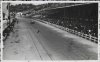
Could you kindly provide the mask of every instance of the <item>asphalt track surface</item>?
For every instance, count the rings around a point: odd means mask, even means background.
[[[30,35],[30,36],[33,41],[35,37],[37,40],[37,42],[33,42],[36,47],[37,50],[40,56],[41,60],[97,60],[98,56],[98,45],[90,41],[84,39],[75,35],[69,33],[54,27],[47,24],[42,23],[35,19],[35,20],[34,19],[24,18],[19,18],[18,21],[19,19],[19,23],[23,23],[23,24],[28,27],[24,29],[28,29],[32,32],[28,34]],[[36,22],[33,24],[32,24],[29,22],[34,21]],[[39,44],[36,44],[37,43]]]
[[[90,50],[89,52],[89,49],[93,49],[91,47],[92,43],[91,43],[87,41],[87,42],[85,40],[83,41],[87,43],[90,43],[90,45],[85,44],[87,45],[81,43],[81,40],[84,40],[80,38],[78,38],[79,40],[78,39],[77,41],[77,37],[71,37],[69,36],[73,36],[68,33],[67,33],[63,33],[67,35],[68,34],[68,37],[63,37],[63,34],[58,32],[60,31],[58,28],[58,30],[54,28],[55,29],[51,28],[47,27],[47,26],[40,23],[36,23],[32,25],[29,24],[30,28],[34,31],[33,32],[36,30],[39,30],[39,33],[36,34],[36,36],[39,40],[39,41],[42,45],[51,58],[51,59],[55,58],[53,59],[66,59],[64,60],[68,59],[73,60],[77,59],[75,60],[79,59],[77,60],[86,59],[96,59],[97,58],[97,54],[95,52],[98,50],[96,49],[95,48],[96,51],[94,52]],[[37,20],[32,19],[35,21]]]

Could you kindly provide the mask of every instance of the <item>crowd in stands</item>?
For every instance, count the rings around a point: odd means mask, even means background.
[[[40,13],[45,12],[41,15],[45,16],[45,21],[47,21],[51,23],[56,24],[60,26],[64,26],[63,27],[71,29],[79,32],[85,34],[96,37],[98,37],[98,18],[97,13],[98,15],[98,9],[97,11],[98,4],[82,4],[84,5],[79,5],[67,7],[59,8],[48,10],[44,12],[45,11],[41,11]],[[73,4],[51,4],[51,8],[50,6],[51,9],[52,5],[55,6],[55,7],[60,5],[60,7],[64,5],[75,5]]]
[[[54,17],[48,17],[50,18],[45,18],[45,21],[49,21],[48,22],[62,26],[66,28],[72,29],[82,33],[96,37],[98,37],[98,22],[99,21],[95,20],[89,19],[91,20],[87,19],[83,19],[79,18],[81,19],[73,18],[67,18],[69,17],[64,18],[58,17],[60,18]]]

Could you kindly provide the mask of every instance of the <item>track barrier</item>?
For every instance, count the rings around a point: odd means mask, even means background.
[[[72,29],[66,28],[62,26],[57,25],[46,21],[40,21],[46,24],[48,24],[55,27],[65,31],[76,35],[83,38],[91,41],[95,43],[98,43],[98,38],[87,34],[81,33],[83,32],[79,32],[77,31]]]

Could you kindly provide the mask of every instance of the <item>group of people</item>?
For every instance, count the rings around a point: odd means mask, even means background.
[[[62,26],[66,28],[72,29],[82,33],[96,37],[98,37],[98,21],[97,20],[89,19],[84,19],[78,18],[80,19],[76,18],[60,18],[62,17],[58,18],[53,18],[55,17],[51,18],[46,18],[48,19],[44,21],[48,21],[48,22]]]
[[[13,18],[9,20],[11,21],[12,20],[12,22],[9,22],[8,21],[7,27],[3,30],[3,34],[4,40],[6,40],[10,33],[10,32],[14,32],[14,30],[13,30],[16,22],[17,24],[18,22],[19,21],[15,18]]]

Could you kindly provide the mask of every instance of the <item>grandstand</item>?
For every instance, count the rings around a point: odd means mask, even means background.
[[[42,16],[46,16],[41,18],[44,19],[44,20],[53,24],[55,24],[66,28],[79,32],[77,33],[82,33],[83,35],[81,36],[92,41],[95,41],[90,37],[96,38],[97,39],[98,37],[98,4],[96,3],[93,3],[89,4],[76,4],[72,5],[65,7],[67,6],[57,8],[47,9],[47,8],[44,10],[40,11],[40,13]],[[85,35],[89,38],[84,37]],[[71,33],[75,34],[75,32],[73,32]],[[96,42],[97,44],[97,40],[96,41],[95,39]],[[80,34],[79,35],[80,37]]]

